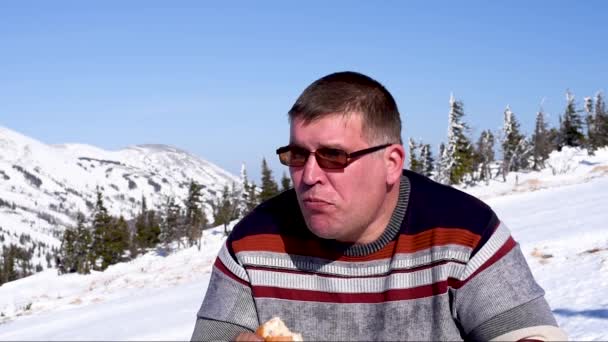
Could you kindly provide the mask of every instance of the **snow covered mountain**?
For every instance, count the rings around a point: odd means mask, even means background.
[[[140,145],[128,147],[117,151],[107,151],[93,146],[78,144],[49,145],[0,126],[0,244],[17,243],[22,235],[29,235],[28,243],[36,242],[45,249],[59,245],[58,238],[65,227],[74,225],[77,212],[89,213],[95,203],[97,186],[101,189],[104,196],[104,202],[111,215],[123,215],[126,219],[133,218],[141,208],[142,196],[146,199],[148,208],[159,208],[172,195],[178,203],[187,196],[189,181],[194,180],[203,186],[203,199],[209,199],[220,192],[225,185],[240,184],[240,179],[215,165],[177,148],[164,145]],[[43,250],[35,255],[42,258],[47,253]],[[210,208],[206,208],[207,214],[210,215]]]

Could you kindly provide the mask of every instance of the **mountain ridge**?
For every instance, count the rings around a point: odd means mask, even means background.
[[[97,188],[101,189],[108,212],[116,216],[123,215],[127,220],[135,217],[140,210],[142,198],[146,199],[148,208],[161,208],[169,197],[174,197],[177,203],[182,203],[188,193],[188,186],[191,180],[202,185],[203,200],[208,200],[219,194],[225,185],[242,184],[240,178],[214,164],[180,148],[164,144],[141,144],[128,146],[111,152],[92,145],[77,143],[55,144],[49,145],[0,125],[0,234],[6,235],[0,246],[17,242],[22,234],[28,234],[33,242],[44,242],[46,248],[58,247],[60,235],[66,227],[74,226],[77,212],[89,214],[95,201]],[[204,211],[211,221],[211,208],[205,203]]]

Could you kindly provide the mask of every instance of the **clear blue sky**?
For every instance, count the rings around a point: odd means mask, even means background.
[[[90,144],[111,150],[135,144],[162,143],[185,149],[236,174],[245,161],[250,177],[258,182],[262,156],[270,162],[277,180],[285,169],[277,161],[274,150],[288,141],[287,112],[301,91],[316,78],[335,71],[354,70],[368,74],[383,83],[396,97],[404,122],[404,139],[411,137],[431,143],[434,154],[446,134],[449,95],[452,91],[463,103],[474,140],[483,129],[500,129],[505,106],[509,104],[528,134],[531,130],[541,99],[553,125],[565,106],[565,89],[571,89],[581,107],[584,96],[593,96],[597,90],[608,90],[608,1],[583,1],[309,1],[58,1],[49,1],[0,1],[0,124],[50,144],[76,142]]]

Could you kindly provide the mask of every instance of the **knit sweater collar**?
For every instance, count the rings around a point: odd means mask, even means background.
[[[356,244],[342,243],[335,240],[326,240],[331,246],[327,247],[339,250],[344,255],[354,257],[365,256],[371,254],[380,250],[396,237],[401,229],[402,222],[406,212],[409,200],[410,190],[410,182],[407,176],[402,175],[400,180],[399,195],[397,204],[383,233],[379,238],[372,242],[364,244]]]

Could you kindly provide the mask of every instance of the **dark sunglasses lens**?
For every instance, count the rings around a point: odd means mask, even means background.
[[[290,151],[284,151],[278,154],[279,156],[280,162],[284,165],[290,166]]]
[[[347,153],[343,151],[338,149],[323,148],[316,151],[316,156],[317,162],[322,168],[333,169],[340,169],[345,168],[348,164],[348,160]]]
[[[289,166],[297,167],[305,165],[307,159],[309,154],[311,154],[307,150],[295,147],[291,147],[287,150],[279,153],[279,157],[282,164]]]

